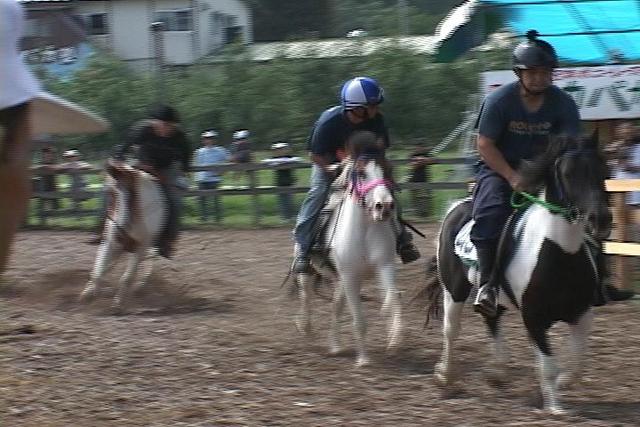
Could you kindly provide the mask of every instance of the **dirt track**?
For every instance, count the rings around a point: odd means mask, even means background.
[[[315,337],[305,341],[291,322],[296,306],[278,287],[288,264],[291,247],[287,229],[185,232],[174,263],[160,262],[149,287],[132,301],[127,315],[116,316],[109,313],[110,290],[86,307],[75,301],[87,278],[96,248],[83,243],[90,235],[77,232],[25,232],[19,235],[8,279],[0,291],[0,426],[192,426],[244,425],[491,426],[496,425],[545,426],[640,426],[640,307],[636,301],[597,309],[587,368],[582,385],[561,395],[573,415],[550,417],[536,409],[537,379],[532,349],[524,336],[516,312],[505,316],[506,336],[511,349],[511,381],[503,386],[492,385],[488,378],[488,343],[483,324],[468,309],[458,349],[461,380],[456,390],[444,391],[433,383],[432,370],[441,350],[440,321],[422,331],[423,316],[416,308],[405,307],[405,335],[398,355],[385,355],[384,329],[377,290],[369,283],[365,290],[372,366],[356,370],[352,351],[338,357],[326,356],[326,338],[329,303],[315,298]],[[424,262],[399,267],[398,284],[405,302],[414,284],[423,279]],[[431,237],[419,242],[424,255],[432,255],[434,226],[421,226]],[[554,328],[554,343],[558,344],[567,329]],[[343,328],[346,343],[352,337],[348,317]],[[118,283],[114,273],[110,283]]]

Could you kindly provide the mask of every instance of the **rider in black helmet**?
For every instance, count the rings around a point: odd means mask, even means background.
[[[475,221],[470,237],[477,249],[481,284],[474,306],[475,310],[489,317],[495,316],[497,308],[497,281],[492,276],[499,237],[505,223],[512,211],[510,200],[512,192],[519,189],[520,177],[517,169],[521,161],[530,159],[545,150],[551,134],[579,135],[580,129],[579,112],[572,98],[552,83],[553,71],[559,64],[554,48],[547,42],[539,39],[536,30],[527,32],[527,40],[519,44],[513,51],[513,69],[518,78],[515,82],[504,85],[489,94],[484,100],[478,121],[478,150],[482,159],[478,169],[473,197],[473,217]]]

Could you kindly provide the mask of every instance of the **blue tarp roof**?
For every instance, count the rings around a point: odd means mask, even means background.
[[[483,31],[482,26],[478,27],[477,22],[478,14],[498,16],[501,22],[518,35],[524,35],[529,29],[536,29],[541,34],[540,38],[548,41],[555,47],[562,62],[596,64],[610,63],[614,54],[621,54],[625,62],[640,61],[640,0],[469,0],[466,4],[472,12],[466,14],[466,20],[473,23],[474,31]],[[462,29],[466,23],[457,22],[458,28]],[[464,14],[458,14],[458,20],[465,18]]]

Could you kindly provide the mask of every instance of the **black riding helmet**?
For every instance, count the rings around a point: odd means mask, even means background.
[[[527,40],[517,45],[513,52],[513,67],[514,71],[539,67],[543,67],[553,69],[558,67],[558,59],[554,48],[547,42],[537,38],[539,34],[536,30],[529,30],[526,34]]]

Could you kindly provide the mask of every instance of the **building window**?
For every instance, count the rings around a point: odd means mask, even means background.
[[[104,35],[108,34],[108,21],[106,13],[97,13],[93,14],[88,14],[83,16],[84,26],[86,31],[88,35]]]
[[[181,10],[160,11],[156,12],[156,21],[160,21],[164,23],[164,31],[193,31],[193,26],[192,9],[179,9]]]

